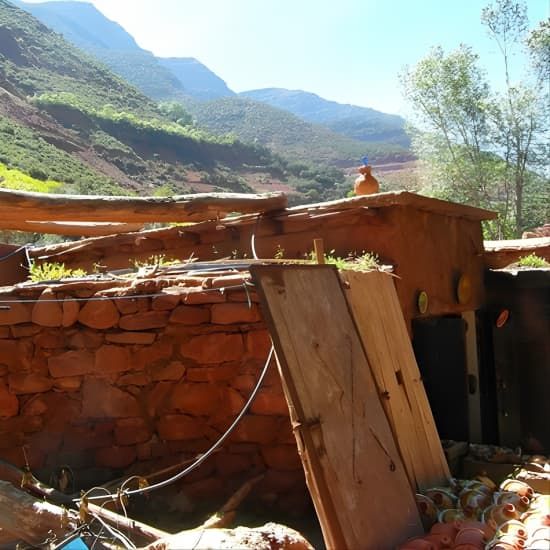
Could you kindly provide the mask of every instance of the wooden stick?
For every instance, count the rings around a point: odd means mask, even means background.
[[[66,236],[80,236],[84,237],[103,236],[139,231],[143,228],[143,224],[129,223],[85,222],[50,222],[38,221],[16,220],[0,220],[0,230],[8,230],[21,231],[34,233],[51,234]]]
[[[224,528],[231,524],[236,516],[237,508],[250,492],[254,485],[256,485],[259,481],[265,477],[265,474],[261,474],[245,482],[227,501],[218,512],[206,520],[198,529],[205,528]]]
[[[317,264],[325,264],[324,246],[324,242],[322,238],[318,238],[313,241],[314,246],[314,250]]]
[[[0,190],[0,219],[13,221],[30,219],[38,221],[67,221],[84,220],[88,222],[120,222],[125,223],[170,222],[190,222],[215,219],[233,212],[245,213],[274,211],[284,209],[287,205],[286,195],[279,193],[249,194],[209,193],[168,197],[123,197],[45,194],[14,191]]]

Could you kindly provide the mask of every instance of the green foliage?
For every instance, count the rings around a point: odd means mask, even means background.
[[[193,121],[192,117],[185,109],[182,104],[175,101],[170,101],[168,102],[161,102],[158,106],[158,110],[164,117],[173,122],[175,122],[181,126],[187,126],[192,125]]]
[[[47,262],[39,264],[33,262],[30,267],[29,274],[30,280],[34,282],[49,281],[55,281],[70,278],[77,278],[86,276],[87,274],[83,269],[74,269],[66,268],[63,263]]]
[[[335,265],[339,270],[364,271],[368,271],[377,269],[380,267],[379,258],[375,253],[363,251],[359,256],[355,253],[350,253],[347,257],[343,258],[334,255],[335,250],[331,250],[329,253],[324,255],[325,263],[331,265]],[[309,258],[312,262],[316,262],[315,252],[311,252]]]
[[[522,257],[518,260],[517,265],[522,267],[539,268],[550,268],[550,263],[543,258],[540,257],[533,253],[527,256]]]
[[[35,18],[5,0],[0,0],[0,28],[5,29],[1,40],[5,47],[0,46],[0,71],[8,84],[30,96],[47,92],[71,92],[86,102],[87,107],[95,107],[109,103],[120,109],[129,109],[135,112],[153,114],[156,109],[154,103],[124,81],[107,70],[99,63],[70,44],[60,35],[46,28]]]
[[[502,54],[506,86],[503,95],[491,91],[484,72],[480,69],[478,56],[468,47],[463,45],[447,55],[439,46],[402,76],[404,92],[416,112],[415,126],[410,129],[413,139],[413,149],[420,160],[422,190],[428,194],[498,211],[500,215],[498,221],[485,224],[489,238],[505,238],[519,235],[527,226],[540,224],[550,214],[550,194],[546,174],[549,166],[549,146],[545,135],[548,125],[549,104],[547,87],[538,86],[529,75],[520,83],[514,83],[511,78],[509,60],[524,34],[527,26],[525,4],[511,0],[499,0],[482,11],[482,19]],[[542,41],[539,35],[534,41],[538,52]]]
[[[17,169],[11,169],[0,162],[0,187],[16,190],[49,193],[58,192],[63,183],[47,179],[38,179],[24,173]],[[35,174],[37,169],[34,168]]]
[[[5,166],[4,170],[16,170],[30,177],[29,181],[13,172],[9,175],[5,174],[6,186],[16,189],[50,192],[71,192],[83,194],[101,193],[106,194],[122,194],[121,188],[108,178],[99,174],[69,154],[42,139],[36,131],[18,124],[0,115],[0,162]],[[16,180],[20,182],[18,187],[10,187]]]

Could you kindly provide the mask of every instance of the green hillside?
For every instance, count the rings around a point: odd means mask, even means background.
[[[345,104],[327,100],[309,92],[279,88],[267,88],[243,92],[239,95],[291,112],[305,121],[323,125],[336,132],[353,139],[362,141],[392,143],[408,148],[410,144],[410,139],[404,130],[405,122],[402,117],[381,112],[374,109]]]
[[[359,142],[337,134],[320,125],[309,123],[286,111],[253,100],[238,97],[218,99],[210,102],[194,102],[187,107],[196,119],[197,123],[215,133],[231,133],[244,141],[263,145],[288,158],[303,162],[318,163],[340,166],[355,166],[364,155],[368,155],[372,162],[380,163],[400,160],[409,156],[408,152],[404,147],[392,144]]]
[[[229,170],[246,173],[251,165],[265,177],[270,177],[272,164],[280,173],[282,161],[263,148],[245,144],[232,137],[223,136],[217,137],[191,126],[174,122],[164,116],[153,101],[50,30],[29,14],[5,0],[0,0],[0,162],[10,177],[3,177],[0,185],[11,186],[19,171],[38,181],[52,181],[62,183],[58,191],[108,193],[154,193],[158,188],[165,192],[190,192],[195,185],[199,190],[220,189],[247,191],[253,188],[247,179],[229,175]]]

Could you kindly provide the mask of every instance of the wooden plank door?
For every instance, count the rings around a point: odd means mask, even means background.
[[[291,413],[291,417],[308,484],[320,521],[327,546],[332,549],[369,549],[392,548],[408,538],[423,533],[413,494],[387,419],[336,270],[330,266],[270,266],[251,266],[251,272],[259,293],[264,315],[272,336]]]
[[[349,271],[341,273],[347,284],[346,294],[371,368],[406,469],[413,487],[423,489],[447,483],[450,477],[450,473],[416,361],[402,311],[391,275],[376,271],[366,273]]]

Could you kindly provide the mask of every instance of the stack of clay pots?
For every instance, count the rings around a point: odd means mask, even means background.
[[[432,550],[447,549],[474,550],[478,549],[493,550],[550,550],[550,495],[537,495],[527,483],[514,479],[505,479],[498,488],[489,478],[481,476],[473,480],[452,480],[450,487],[437,487],[417,495],[417,502],[427,535],[409,540],[399,547],[400,550]]]

